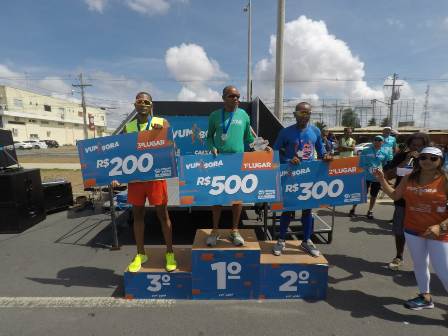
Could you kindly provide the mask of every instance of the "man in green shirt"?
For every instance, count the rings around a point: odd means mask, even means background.
[[[356,142],[352,137],[352,128],[348,127],[347,126],[344,130],[344,135],[341,139],[339,145],[339,156],[340,158],[349,157],[353,157],[354,155],[354,151],[356,143]]]
[[[247,113],[243,109],[238,108],[239,102],[240,94],[237,88],[233,86],[226,86],[223,90],[222,98],[224,102],[224,107],[211,113],[209,117],[209,122],[207,138],[207,144],[213,155],[218,155],[218,153],[240,153],[244,152],[244,143],[253,143],[254,139],[250,126],[250,119]],[[232,232],[230,237],[234,245],[239,246],[244,245],[244,240],[241,236],[238,230],[238,226],[242,209],[242,204],[232,204]],[[213,224],[213,229],[211,234],[207,238],[205,243],[209,246],[215,246],[219,237],[217,231],[221,214],[222,207],[219,205],[212,206]]]

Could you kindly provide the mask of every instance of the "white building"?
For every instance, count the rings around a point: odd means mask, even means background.
[[[76,141],[84,139],[84,130],[83,110],[81,104],[62,99],[44,95],[31,91],[0,85],[0,129],[4,129],[11,130],[15,141],[22,141],[32,139],[48,140],[47,139],[55,140],[61,145],[75,145]],[[105,110],[98,108],[87,106],[87,114],[88,134],[89,138],[96,137],[100,137],[106,135],[106,115]]]

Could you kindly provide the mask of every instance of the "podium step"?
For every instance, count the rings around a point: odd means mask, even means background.
[[[258,298],[259,276],[260,246],[257,240],[254,230],[248,229],[239,230],[245,241],[245,246],[239,247],[234,246],[228,238],[232,230],[219,230],[220,238],[216,247],[208,247],[205,242],[206,238],[211,232],[211,230],[197,230],[192,250],[192,299],[254,299]]]
[[[272,241],[260,242],[261,251],[260,262],[260,284],[259,299],[306,299],[315,300],[324,299],[326,295],[328,280],[328,262],[322,255],[316,258],[309,255],[299,248],[301,241],[286,241],[286,248],[281,256],[273,256],[272,249],[276,242]]]
[[[140,272],[132,273],[126,270],[124,274],[125,298],[148,299],[187,299],[191,298],[191,248],[187,247],[173,247],[178,268],[175,272],[167,272],[165,269],[165,258],[166,246],[157,246],[145,248],[146,253],[149,257],[148,261],[143,264]]]

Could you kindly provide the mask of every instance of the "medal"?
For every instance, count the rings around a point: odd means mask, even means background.
[[[227,134],[226,133],[222,133],[221,138],[222,141],[226,141],[227,139]]]
[[[230,112],[230,116],[226,125],[225,120],[225,113],[223,108],[222,110],[222,132],[221,139],[223,142],[226,141],[228,136],[227,135],[228,130],[230,127],[234,114],[233,112]]]

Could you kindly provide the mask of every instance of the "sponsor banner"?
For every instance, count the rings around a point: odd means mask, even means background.
[[[336,159],[329,162],[317,161],[303,162],[299,165],[285,164],[281,164],[281,179],[283,202],[271,205],[273,210],[290,210],[309,209],[324,206],[355,204],[366,202],[366,197],[365,174],[362,168],[358,167],[359,157],[351,157],[349,158]]]
[[[168,120],[172,131],[174,141],[176,145],[176,155],[187,155],[210,154],[210,152],[207,146],[208,116],[162,116]]]
[[[77,146],[80,160],[83,179],[85,188],[97,185],[108,185],[111,181],[116,180],[121,183],[169,178],[177,176],[177,170],[171,129],[167,128],[157,129],[78,141]]]
[[[276,202],[281,201],[281,195],[279,161],[278,151],[267,152],[263,151],[231,154],[221,154],[215,157],[211,155],[199,156],[195,155],[183,156],[179,157],[179,173],[180,201],[181,205],[190,206],[229,205],[237,203]]]

